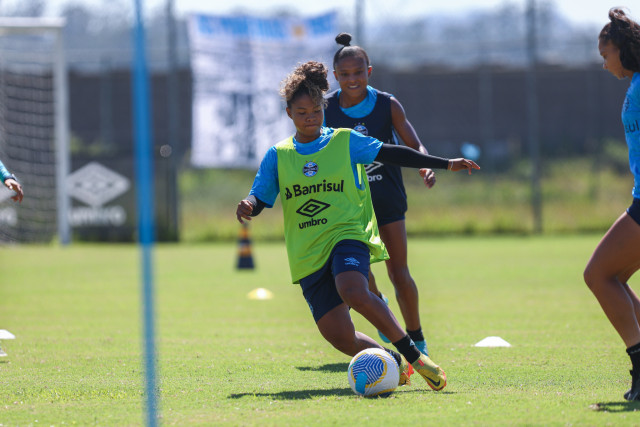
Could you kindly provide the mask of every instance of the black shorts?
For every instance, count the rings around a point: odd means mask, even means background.
[[[370,253],[366,243],[354,240],[343,240],[335,245],[327,261],[321,269],[304,278],[299,282],[308,305],[316,322],[332,309],[343,303],[335,285],[335,276],[346,271],[358,271],[368,278],[370,259]]]
[[[406,199],[398,195],[385,199],[382,198],[372,199],[377,222],[379,227],[383,226],[390,223],[405,219],[405,214],[407,210],[407,203]]]
[[[639,225],[640,225],[640,198],[634,198],[634,199],[630,207],[626,211],[633,220]]]

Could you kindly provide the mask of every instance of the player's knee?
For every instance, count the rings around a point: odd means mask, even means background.
[[[388,272],[390,280],[394,286],[394,287],[399,288],[405,287],[413,285],[413,280],[410,274],[408,267],[401,267],[389,268]]]
[[[368,303],[370,298],[369,292],[365,293],[361,292],[348,292],[345,299],[343,298],[348,305],[353,309],[359,313]]]
[[[341,334],[337,334],[332,336],[328,340],[333,347],[337,350],[345,354],[350,355],[354,355],[355,341],[355,337],[352,335]]]
[[[596,285],[595,273],[594,269],[595,270],[591,264],[587,264],[583,272],[583,279],[586,285],[591,289]]]
[[[353,288],[343,289],[340,295],[345,303],[350,307],[356,311],[359,312],[370,303],[371,298],[371,294],[367,288],[351,287]]]
[[[591,262],[587,264],[583,273],[583,279],[586,284],[592,291],[596,292],[603,287],[607,287],[611,281],[616,281],[616,275],[608,274],[606,273],[600,268],[595,264]]]

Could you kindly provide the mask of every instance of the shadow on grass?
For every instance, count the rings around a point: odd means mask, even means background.
[[[264,392],[260,393],[253,392],[241,393],[236,393],[229,395],[229,399],[239,399],[245,397],[265,397],[276,400],[298,400],[311,399],[320,397],[339,396],[353,396],[352,390],[348,388],[335,388],[331,389],[298,390],[294,391],[285,391],[274,393],[268,393]],[[319,366],[301,366],[295,367],[301,371],[308,371],[337,373],[342,372],[346,373],[348,369],[348,363],[332,363]],[[402,387],[396,391],[403,393],[428,393],[433,391],[428,389],[416,388],[409,389]],[[442,391],[438,394],[453,394],[452,392],[446,391]]]
[[[286,391],[274,393],[238,393],[229,395],[229,399],[238,399],[249,396],[256,397],[267,397],[276,400],[300,400],[311,399],[320,397],[339,396],[344,396],[353,395],[352,391],[347,388],[334,388],[332,389],[299,390],[293,391]]]
[[[614,402],[602,402],[593,404],[588,407],[595,411],[616,413],[621,412],[633,412],[640,411],[640,401],[618,401]]]
[[[297,367],[298,370],[303,371],[319,371],[335,373],[340,372],[347,372],[349,364],[345,363],[333,363],[331,364],[325,364],[325,365],[310,367],[312,366],[301,366]]]
[[[354,396],[354,393],[348,388],[335,388],[331,389],[300,390],[294,391],[286,391],[275,393],[254,393],[250,392],[246,393],[238,393],[229,395],[229,399],[239,399],[245,397],[267,397],[274,400],[300,400],[311,399],[320,397],[339,396]],[[398,389],[397,392],[402,393],[435,393],[430,390],[417,388],[408,389],[403,387]],[[454,394],[454,392],[445,391],[441,391],[437,394]],[[395,396],[395,393],[390,396]]]

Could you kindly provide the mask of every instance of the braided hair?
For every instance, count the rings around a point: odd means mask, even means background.
[[[365,60],[367,67],[370,66],[370,61],[368,56],[365,50],[359,46],[351,46],[350,41],[351,43],[352,38],[351,34],[347,33],[339,33],[335,38],[336,43],[342,45],[334,55],[333,62],[333,66],[335,70],[336,64],[342,59],[348,57],[361,57]]]
[[[628,70],[635,72],[640,72],[640,25],[628,16],[622,8],[613,8],[609,10],[609,15],[610,22],[603,27],[598,38],[600,43],[606,43],[610,42],[618,48],[620,52],[620,60],[623,67]]]

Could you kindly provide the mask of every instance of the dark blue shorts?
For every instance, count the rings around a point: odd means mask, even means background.
[[[368,279],[370,256],[369,249],[365,243],[353,240],[344,240],[335,245],[327,261],[321,269],[304,278],[299,282],[308,305],[316,322],[332,309],[343,303],[341,298],[337,291],[335,283],[335,276],[346,271],[358,271]]]
[[[400,214],[402,215],[392,216],[379,217],[376,215],[378,226],[379,227],[381,227],[391,223],[403,220],[405,220],[405,214]]]
[[[390,194],[392,195],[380,196],[376,198],[372,198],[374,209],[377,221],[379,227],[394,222],[405,219],[405,214],[407,210],[407,198],[400,194]]]
[[[631,205],[627,210],[627,212],[635,222],[639,225],[640,225],[640,199],[635,197]]]

